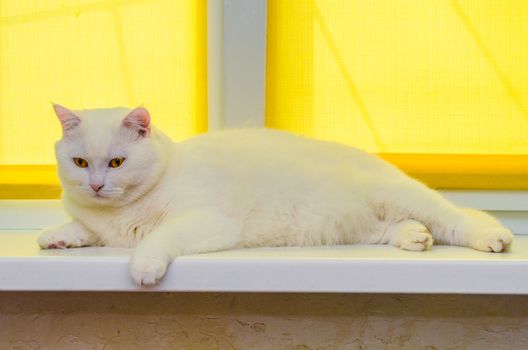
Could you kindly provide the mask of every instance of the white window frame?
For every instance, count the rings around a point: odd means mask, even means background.
[[[263,127],[265,114],[266,19],[267,0],[208,0],[207,20],[208,28],[208,112],[209,131],[224,128],[242,128]]]
[[[296,292],[466,293],[489,294],[526,294],[526,283],[522,283],[526,264],[525,255],[517,253],[513,258],[502,260],[500,256],[481,254],[461,258],[454,247],[447,247],[447,253],[439,248],[422,256],[395,250],[390,247],[351,248],[345,256],[338,249],[304,249],[301,254],[296,249],[282,248],[254,252],[236,251],[181,257],[171,267],[160,285],[143,291]],[[265,114],[266,13],[266,0],[208,0],[208,112],[210,130],[241,127],[263,127]],[[13,200],[0,202],[0,230],[21,230],[14,235],[9,232],[2,237],[5,247],[24,245],[24,253],[0,257],[0,289],[16,291],[24,290],[39,291],[49,290],[74,291],[138,291],[126,272],[130,253],[110,248],[94,251],[89,248],[78,255],[63,256],[59,253],[39,251],[34,241],[35,234],[26,235],[21,231],[36,230],[62,223],[68,219],[59,200]],[[444,191],[445,195],[457,204],[490,211],[517,233],[528,233],[528,191]],[[383,249],[383,259],[364,258],[365,249],[374,257],[380,257],[379,248]],[[430,259],[429,253],[439,253],[442,259]],[[27,251],[28,241],[35,245]],[[71,271],[83,271],[74,275]],[[195,278],[207,275],[211,278]],[[341,278],[346,275],[354,278]]]

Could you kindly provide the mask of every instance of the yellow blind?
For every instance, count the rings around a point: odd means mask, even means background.
[[[490,161],[499,162],[503,173],[488,177],[476,187],[491,188],[528,188],[528,167],[520,173],[518,162],[526,161],[528,153],[528,17],[528,0],[435,0],[324,0],[290,1],[268,0],[268,30],[266,123],[269,127],[283,129],[322,139],[336,141],[381,154],[420,177],[436,187],[475,187],[476,176],[489,173]],[[461,160],[472,163],[473,168],[466,182],[453,181]],[[434,160],[419,164],[424,158],[416,155],[442,155],[442,169],[435,165]],[[507,175],[512,169],[517,177],[514,185],[500,180],[500,175]],[[431,167],[435,168],[436,175],[431,173]]]
[[[57,184],[54,169],[47,166],[54,163],[53,144],[60,136],[60,125],[52,111],[51,102],[59,103],[73,109],[101,107],[145,105],[150,111],[154,122],[177,141],[206,130],[206,1],[138,0],[39,0],[6,1],[0,0],[0,187],[0,196],[9,196],[5,184]],[[10,193],[18,192],[11,187]]]

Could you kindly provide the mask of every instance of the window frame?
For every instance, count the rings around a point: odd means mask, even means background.
[[[216,130],[224,128],[245,128],[264,127],[265,123],[266,45],[267,0],[208,0],[207,6],[208,60],[208,114],[209,130]]]
[[[266,0],[208,0],[208,114],[209,130],[236,127],[263,127],[265,120],[265,54]],[[48,269],[54,269],[53,276],[61,276],[66,272],[76,268],[94,267],[100,271],[88,271],[88,276],[96,276],[87,284],[94,290],[115,290],[138,290],[127,279],[125,284],[116,281],[115,274],[107,274],[109,267],[120,273],[125,270],[128,258],[118,259],[110,252],[103,264],[93,264],[91,256],[75,256],[73,260],[66,257],[59,259],[46,259],[37,252],[35,256],[18,258],[7,257],[0,267],[14,276],[27,275]],[[514,231],[519,234],[528,234],[528,191],[463,191],[442,191],[447,198],[462,206],[468,206],[490,211]],[[69,219],[58,200],[42,200],[37,200],[0,200],[0,230],[18,230],[21,234],[28,230],[37,230],[64,222]],[[395,272],[403,276],[412,275],[412,271],[404,267],[415,266],[422,270],[422,275],[429,276],[440,268],[449,272],[442,275],[456,277],[440,279],[442,286],[429,292],[454,293],[483,293],[481,288],[460,288],[461,267],[469,276],[477,271],[482,280],[489,279],[489,265],[499,261],[472,262],[456,256],[454,265],[447,260],[439,262],[438,266],[418,257]],[[173,269],[179,267],[177,273],[179,277],[194,273],[191,256],[190,264],[183,259],[183,265],[172,266],[161,290],[174,291],[180,290],[189,291],[189,285],[181,282],[181,278],[175,279],[178,283],[172,285],[170,277],[176,276]],[[360,281],[367,281],[368,287],[357,286],[355,281],[353,288],[344,288],[337,283],[336,292],[394,292],[395,286],[378,277],[378,288],[372,288],[372,282],[367,273]],[[64,290],[65,286],[52,279],[32,278],[15,278],[11,290],[20,290],[20,285],[29,290],[42,291],[43,280],[45,285]],[[3,176],[27,176],[20,179],[21,185],[27,185],[27,193],[31,195],[31,178],[26,169],[14,167],[8,169],[0,166],[0,199],[3,192],[2,183]],[[207,285],[190,287],[204,291],[223,289],[229,291],[249,291],[243,286],[218,284],[214,279]],[[296,259],[282,261],[271,259],[269,265],[279,268],[270,272],[271,277],[287,270],[296,274],[296,267],[290,263]],[[496,288],[487,288],[484,293],[496,294],[505,292],[522,294],[526,291],[514,284],[506,284],[506,288],[499,283],[495,283]],[[522,262],[510,262],[505,264],[496,264],[495,274],[500,270],[499,276],[520,272]],[[387,271],[374,259],[358,265],[360,271]],[[406,286],[402,292],[426,293],[429,285],[420,280],[415,286]],[[288,291],[288,284],[278,284],[271,290],[250,284],[253,291]],[[55,166],[44,166],[38,179],[55,177]],[[310,289],[311,282],[302,286],[302,277],[291,291],[298,292],[322,291]],[[249,260],[238,259],[230,266],[240,272],[240,266],[251,263],[251,256]],[[210,265],[198,263],[209,274],[219,265],[214,261]],[[327,274],[331,276],[323,285],[332,285],[339,274]],[[256,269],[247,273],[262,272],[263,261],[256,261]],[[87,290],[75,280],[70,290]],[[244,96],[248,99],[246,104],[239,104],[236,96]],[[256,55],[257,59],[243,61],[244,54]],[[214,275],[225,275],[226,268],[221,266]],[[308,267],[316,267],[321,270],[316,258]],[[347,274],[355,268],[350,265]],[[54,187],[60,191],[60,187],[56,183]],[[397,159],[387,159],[397,163]],[[17,238],[15,243],[23,242]],[[471,281],[471,285],[480,285]]]

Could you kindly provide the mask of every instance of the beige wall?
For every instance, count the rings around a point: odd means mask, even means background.
[[[528,296],[452,296],[320,294],[299,294],[139,293],[0,293],[0,349],[253,349],[295,349],[299,350],[362,349],[528,349]]]

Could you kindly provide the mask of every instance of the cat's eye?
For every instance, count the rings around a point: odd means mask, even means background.
[[[120,157],[112,159],[109,163],[109,167],[116,168],[120,167],[124,162],[126,158]]]
[[[88,166],[88,162],[85,159],[81,158],[73,158],[73,162],[76,163],[74,164],[81,168],[86,168]]]

